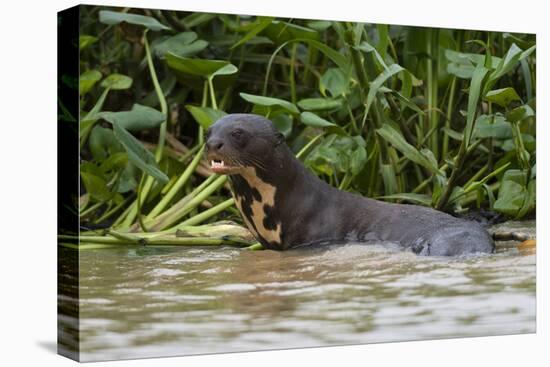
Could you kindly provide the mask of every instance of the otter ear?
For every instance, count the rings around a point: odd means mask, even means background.
[[[282,133],[278,132],[277,132],[275,137],[276,139],[276,144],[277,146],[285,142],[285,137]]]

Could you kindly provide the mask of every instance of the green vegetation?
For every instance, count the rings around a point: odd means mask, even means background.
[[[313,172],[334,186],[383,200],[415,203],[457,213],[480,206],[517,219],[534,213],[536,168],[535,153],[535,35],[259,17],[133,9],[114,9],[82,6],[80,43],[81,177],[85,190],[79,200],[81,221],[84,226],[109,226],[101,242],[92,231],[81,241],[99,244],[128,243],[192,244],[196,243],[250,245],[238,235],[194,236],[190,227],[226,219],[242,223],[227,189],[226,178],[211,175],[203,158],[204,129],[228,112],[253,112],[270,118],[285,136],[289,145]],[[161,239],[185,228],[188,235]]]

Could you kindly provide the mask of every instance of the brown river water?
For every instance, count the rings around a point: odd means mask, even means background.
[[[315,249],[294,250],[285,252],[244,250],[233,248],[124,248],[80,251],[80,360],[86,361],[321,346],[524,333],[535,333],[536,309],[536,254],[517,251],[514,242],[500,242],[496,254],[453,258],[423,257],[378,245],[346,244]],[[512,228],[534,235],[535,221],[500,225],[504,230]],[[60,318],[60,323],[70,325],[70,318]],[[69,332],[61,337],[70,338]]]

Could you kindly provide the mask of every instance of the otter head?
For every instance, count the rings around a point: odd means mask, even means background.
[[[278,211],[276,203],[280,194],[276,183],[285,177],[280,172],[286,154],[288,154],[283,135],[278,132],[270,121],[260,116],[251,114],[231,114],[220,119],[207,130],[207,156],[213,172],[230,175],[230,181],[235,203],[242,215],[245,223],[257,239],[265,246],[269,248],[282,248],[282,228],[281,215]]]
[[[206,139],[207,157],[213,172],[224,174],[239,174],[248,168],[264,171],[269,171],[272,165],[275,151],[280,144],[284,143],[284,136],[277,131],[272,122],[265,118],[254,114],[230,114],[220,119],[211,126],[207,131]]]

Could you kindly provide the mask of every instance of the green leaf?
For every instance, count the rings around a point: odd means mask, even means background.
[[[382,56],[374,46],[365,41],[364,41],[359,45],[354,47],[357,49],[366,53],[373,53],[377,61],[381,68],[382,69],[388,69],[388,67]]]
[[[353,176],[354,176],[360,173],[363,169],[368,160],[366,148],[362,146],[360,146],[356,149],[355,149],[351,155],[350,170]]]
[[[246,93],[240,93],[241,98],[257,106],[262,106],[267,108],[268,112],[272,112],[277,111],[277,112],[282,111],[295,115],[299,114],[298,108],[292,103],[281,99],[248,94]]]
[[[389,164],[380,164],[380,171],[384,185],[384,192],[390,195],[397,192],[397,183],[395,171],[393,165]]]
[[[270,39],[275,43],[280,45],[291,40],[299,39],[318,40],[319,36],[318,32],[312,29],[294,24],[278,20],[274,20],[269,22],[269,23],[261,33]]]
[[[496,68],[490,73],[482,94],[485,95],[501,77],[513,69],[518,63],[522,55],[522,51],[516,44],[512,44],[510,48],[503,59],[501,59]]]
[[[337,125],[324,119],[311,112],[303,112],[299,115],[301,120],[305,125],[317,127],[322,127],[335,126]]]
[[[186,57],[194,55],[203,50],[208,46],[208,42],[201,40],[197,40],[197,34],[194,32],[183,32],[174,36],[168,37],[154,43],[152,46],[153,51],[157,57],[164,58],[165,54],[169,52],[181,57]]]
[[[325,31],[328,28],[332,25],[332,22],[330,21],[319,20],[317,21],[309,21],[307,24],[308,28],[310,28],[319,32]]]
[[[80,174],[82,180],[88,194],[95,199],[99,201],[106,201],[110,199],[113,195],[110,191],[105,180],[102,178],[89,172],[85,172],[81,171]]]
[[[300,100],[297,104],[302,110],[316,111],[331,110],[341,108],[342,106],[342,101],[337,99],[319,98],[309,98]]]
[[[94,126],[90,134],[89,141],[89,147],[93,157],[97,161],[101,161],[114,154],[118,152],[122,152],[124,149],[115,136],[112,129],[105,128],[101,126]]]
[[[237,72],[238,70],[238,68],[232,64],[228,64],[216,70],[210,77],[210,78],[214,78],[215,76],[230,75],[231,75]]]
[[[439,168],[434,164],[432,160],[428,158],[405,140],[401,133],[396,130],[388,124],[385,124],[380,128],[375,131],[409,159],[420,165],[424,167],[434,174],[441,174]]]
[[[157,21],[155,18],[150,17],[136,14],[118,12],[103,10],[99,12],[99,22],[110,25],[115,25],[124,22],[131,24],[143,26],[153,31],[169,30],[170,28]]]
[[[308,44],[309,46],[317,49],[332,61],[345,75],[349,75],[351,66],[351,61],[340,52],[328,46],[324,43],[311,39],[303,38],[299,38],[288,42],[302,42]]]
[[[474,138],[495,138],[501,140],[506,139],[510,139],[512,136],[512,127],[510,123],[501,115],[480,115],[476,120],[474,130]]]
[[[532,211],[535,210],[536,198],[536,181],[532,179],[527,186],[527,191],[523,206],[517,214],[516,216],[517,218],[521,218]]]
[[[79,80],[79,91],[80,95],[84,95],[85,94],[92,89],[95,84],[101,79],[102,75],[99,71],[95,70],[89,70],[80,75]]]
[[[510,169],[505,172],[502,178],[501,185],[498,194],[498,198],[494,204],[494,210],[505,214],[512,217],[518,217],[523,208],[534,206],[534,186],[530,187],[533,192],[529,193],[527,187],[527,179],[526,172],[518,169]],[[524,209],[522,214],[526,213],[528,209]],[[532,198],[529,196],[533,195]]]
[[[535,116],[535,112],[533,110],[530,106],[526,104],[527,105],[520,106],[506,113],[506,119],[511,122],[514,123],[519,122],[527,118]]]
[[[272,120],[273,124],[275,125],[276,129],[286,137],[287,137],[291,134],[293,125],[292,122],[292,118],[287,114],[282,113],[275,116]]]
[[[93,36],[87,35],[80,35],[79,38],[79,50],[82,50],[88,47],[98,41],[98,38]]]
[[[166,115],[150,107],[137,104],[134,104],[131,111],[111,112],[101,112],[96,115],[96,117],[106,120],[115,126],[119,126],[128,130],[135,131],[157,127],[166,120]]]
[[[164,184],[168,182],[168,177],[159,168],[152,153],[145,148],[136,138],[120,125],[115,123],[113,124],[114,134],[127,151],[129,161],[143,171],[156,179],[160,182]]]
[[[511,102],[515,101],[519,101],[521,100],[514,88],[510,87],[489,91],[485,96],[485,100],[490,102],[495,103],[503,107],[507,107]]]
[[[246,43],[251,39],[257,35],[267,27],[269,26],[274,19],[273,17],[258,17],[254,26],[246,35],[237,42],[230,47],[230,49],[233,49],[242,45]]]
[[[191,114],[196,121],[206,130],[215,122],[227,114],[223,111],[207,107],[201,107],[190,105],[186,105],[185,107]]]
[[[109,88],[115,90],[122,90],[130,88],[132,84],[133,80],[129,77],[125,75],[115,73],[108,76],[101,82],[101,86],[105,88]]]
[[[470,142],[473,131],[478,102],[479,101],[482,85],[483,80],[488,71],[482,64],[478,64],[473,73],[472,78],[470,85],[469,91],[468,102],[467,119],[464,137],[466,145],[464,146],[468,147]]]
[[[369,91],[367,97],[366,106],[365,108],[367,114],[377,93],[384,82],[392,76],[406,69],[397,64],[392,64],[386,69],[376,77],[374,81],[370,83]]]
[[[432,201],[431,197],[425,194],[407,193],[397,193],[399,194],[386,195],[378,197],[376,199],[398,200],[402,200],[408,202],[425,206],[431,206]]]
[[[187,28],[190,28],[195,27],[208,22],[213,19],[218,17],[218,14],[210,13],[205,13],[195,12],[197,13],[192,13],[184,18],[182,21],[183,25]]]
[[[121,146],[121,152],[117,152],[110,155],[105,158],[100,165],[99,169],[101,173],[105,175],[108,172],[112,170],[117,171],[125,168],[128,163],[128,155]],[[114,133],[113,136],[114,138]],[[118,144],[118,139],[117,142]]]
[[[223,70],[222,73],[216,75],[225,75],[235,73],[238,69],[227,61],[219,60],[195,59],[191,58],[181,57],[170,52],[165,54],[166,63],[169,67],[180,72],[188,75],[206,78],[212,77],[217,71]],[[225,68],[229,65],[232,65],[228,68]]]
[[[321,76],[319,83],[319,88],[322,95],[326,96],[327,89],[333,97],[337,97],[347,93],[349,84],[349,78],[347,78],[341,69],[337,68],[330,68]]]

